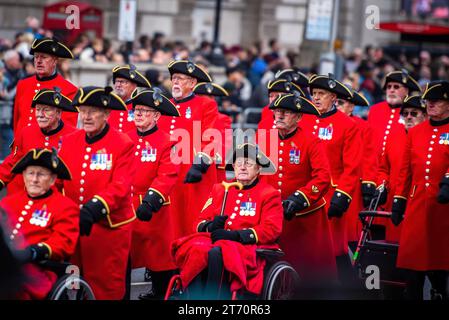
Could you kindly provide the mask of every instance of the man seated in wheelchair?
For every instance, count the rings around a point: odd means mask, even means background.
[[[56,155],[56,150],[40,149],[32,149],[13,167],[12,172],[23,175],[25,190],[5,197],[0,201],[0,206],[6,213],[6,217],[2,217],[8,227],[6,235],[12,246],[16,248],[17,257],[24,265],[24,270],[27,280],[20,290],[17,299],[44,299],[49,293],[57,279],[57,275],[51,271],[44,269],[39,263],[47,260],[62,261],[69,258],[74,253],[79,231],[79,209],[76,204],[56,190],[54,184],[57,179],[70,179],[71,175],[68,169],[60,158]]]
[[[236,181],[228,184],[224,182],[215,184],[199,216],[199,222],[197,226],[197,233],[174,241],[172,245],[172,254],[176,264],[180,270],[180,277],[183,290],[187,288],[184,298],[203,299],[213,299],[227,297],[231,297],[231,292],[240,293],[246,292],[255,295],[260,295],[263,284],[263,272],[266,261],[256,255],[256,248],[278,248],[277,241],[282,231],[282,208],[280,194],[277,190],[259,179],[260,172],[274,172],[274,166],[256,145],[246,144],[237,147],[233,154],[232,160],[228,162],[227,168],[233,168]],[[230,286],[226,293],[219,292],[223,283]]]

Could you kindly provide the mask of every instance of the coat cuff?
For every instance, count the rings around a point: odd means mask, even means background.
[[[239,234],[240,238],[240,242],[243,244],[255,244],[259,241],[258,240],[257,234],[254,229],[245,229],[243,230],[236,230]]]
[[[331,205],[333,204],[337,206],[343,210],[344,211],[346,211],[348,208],[350,204],[352,199],[350,196],[350,195],[343,191],[338,189],[336,189],[331,200]]]
[[[142,201],[146,202],[152,206],[155,212],[158,212],[162,206],[165,202],[165,198],[163,196],[158,190],[151,188],[150,188],[148,192]]]
[[[449,185],[449,173],[446,173],[443,177],[439,185],[440,189],[443,185]]]
[[[200,222],[197,226],[197,232],[208,232],[208,226],[213,222],[208,220],[204,220]]]

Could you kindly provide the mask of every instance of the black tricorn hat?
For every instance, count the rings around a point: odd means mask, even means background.
[[[426,86],[423,96],[422,94],[422,99],[425,100],[449,100],[449,82],[444,80],[440,80],[436,81],[433,81],[429,83],[426,84]]]
[[[225,97],[229,96],[229,94],[224,88],[219,85],[215,83],[209,82],[202,82],[200,83],[199,83],[194,87],[193,92],[196,94],[212,96]]]
[[[105,87],[88,86],[86,87],[80,87],[74,98],[72,102],[72,106],[81,106],[81,105],[98,107],[107,109],[116,110],[122,110],[126,111],[127,109],[125,104],[119,96],[112,92],[113,88],[109,86]]]
[[[310,93],[313,94],[313,89],[316,88],[322,89],[336,94],[338,98],[345,98],[352,97],[352,92],[343,84],[337,80],[335,78],[330,72],[328,76],[324,75],[316,75],[312,76],[309,80]]]
[[[309,80],[307,76],[296,68],[292,69],[288,69],[280,70],[275,74],[275,79],[285,79],[299,86],[307,87],[309,83]]]
[[[421,92],[421,88],[419,84],[415,79],[411,77],[406,69],[402,69],[402,70],[393,71],[389,73],[386,75],[382,89],[386,91],[386,87],[389,82],[395,82],[400,83],[409,89],[411,92],[416,91]]]
[[[420,95],[411,95],[413,96],[408,96],[404,98],[403,104],[401,108],[401,112],[404,108],[413,108],[421,110],[424,112],[426,112],[426,106],[422,99]]]
[[[132,64],[128,65],[120,65],[116,66],[112,69],[113,77],[113,83],[115,83],[116,78],[123,78],[128,80],[134,83],[138,86],[140,87],[151,88],[151,85],[148,79],[138,71],[137,71],[136,67]]]
[[[61,93],[60,87],[54,87],[54,90],[48,89],[42,89],[37,92],[33,98],[31,106],[33,109],[38,103],[43,105],[52,106],[60,109],[63,111],[74,112],[78,112],[77,108],[72,105],[72,101]]]
[[[212,80],[208,73],[204,69],[190,61],[186,60],[176,60],[168,63],[168,69],[171,76],[176,73],[180,73],[195,78],[200,82],[212,82]]]
[[[53,39],[47,38],[40,39],[35,39],[31,45],[30,54],[34,56],[34,53],[39,52],[46,53],[60,58],[75,59],[72,53],[65,45],[58,41]]]
[[[52,150],[47,149],[35,148],[37,149],[32,149],[24,156],[18,161],[12,169],[12,172],[17,174],[21,173],[29,166],[39,166],[44,167],[48,169],[55,174],[56,174],[59,179],[67,180],[71,180],[71,174],[68,168],[61,158],[57,154],[56,148],[52,148]]]
[[[259,146],[254,144],[249,143],[245,143],[240,145],[237,145],[232,154],[232,157],[228,158],[226,166],[226,170],[233,171],[233,165],[238,157],[242,157],[251,159],[255,161],[259,165],[262,167],[261,172],[265,174],[275,173],[276,169],[272,161],[260,150]]]
[[[160,88],[138,90],[140,89],[136,88],[131,95],[132,103],[134,109],[136,105],[141,105],[151,107],[159,111],[162,115],[175,116],[180,116],[179,112],[175,105],[166,97],[162,94]]]
[[[294,83],[282,78],[280,79],[276,79],[272,80],[267,83],[267,88],[269,93],[274,92],[289,93],[293,93],[294,91],[298,91],[302,96],[306,96],[302,90],[299,86]]]
[[[315,115],[319,116],[320,113],[314,104],[309,100],[303,97],[298,94],[283,94],[278,97],[270,104],[269,109],[273,110],[276,109],[282,109],[289,110],[296,113],[303,113]]]
[[[352,88],[350,85],[346,84],[344,84],[352,93],[352,97],[346,97],[340,98],[347,101],[357,106],[369,106],[369,103],[367,99],[361,94],[353,89]]]

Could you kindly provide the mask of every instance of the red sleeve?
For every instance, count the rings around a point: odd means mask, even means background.
[[[14,100],[13,110],[13,124],[14,136],[16,136],[17,132],[18,121],[20,116],[20,107],[18,103],[18,97],[20,97],[24,94],[22,88],[22,80],[21,80],[17,82],[16,93]]]
[[[309,166],[312,168],[310,181],[304,186],[298,189],[306,198],[311,206],[312,205],[326,194],[330,184],[330,170],[323,143],[319,138],[315,138],[309,143],[308,150],[308,154],[307,158],[309,162]]]
[[[52,235],[44,243],[51,248],[51,260],[61,260],[69,258],[74,253],[79,233],[79,209],[76,204],[67,198],[64,198],[65,201],[61,201],[62,204],[60,210],[56,215],[53,221],[52,231],[53,231]]]
[[[363,135],[363,139],[362,143],[363,147],[362,162],[362,183],[372,183],[376,184],[377,179],[376,176],[378,165],[377,153],[375,151],[374,135],[371,126],[368,122],[364,121],[361,124],[361,128]]]
[[[282,229],[283,217],[283,211],[281,198],[280,193],[274,190],[263,196],[263,205],[261,213],[262,215],[259,224],[249,229],[252,229],[256,235],[256,244],[272,244],[280,237]]]
[[[215,156],[213,150],[216,143],[213,142],[213,134],[204,134],[205,130],[214,128],[218,117],[218,110],[217,103],[212,99],[204,99],[205,103],[201,105],[203,111],[202,115],[201,128],[202,135],[201,140],[201,152],[207,155],[212,160]]]
[[[177,181],[180,168],[180,165],[172,162],[170,155],[172,151],[172,145],[168,143],[162,153],[157,171],[157,175],[154,179],[150,187],[150,189],[156,192],[162,196],[164,203],[168,201],[168,197]]]
[[[362,142],[358,133],[357,127],[353,121],[347,129],[345,134],[342,154],[343,160],[343,172],[339,178],[339,181],[333,181],[338,185],[336,190],[340,191],[348,196],[352,199],[352,196],[358,181],[359,181],[359,167],[361,159],[362,151]]]
[[[135,172],[133,149],[133,144],[128,136],[122,135],[127,138],[119,142],[124,144],[123,149],[118,152],[114,155],[116,159],[111,179],[106,188],[94,196],[100,199],[102,203],[107,205],[108,213],[114,212],[120,205],[124,198],[129,197],[131,190],[132,177],[134,176]]]
[[[394,197],[399,197],[407,199],[411,188],[412,173],[411,168],[411,154],[412,138],[413,134],[409,133],[407,137],[407,141],[400,165],[400,169],[397,181],[396,189]]]

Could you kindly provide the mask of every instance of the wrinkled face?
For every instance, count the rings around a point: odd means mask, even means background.
[[[426,120],[427,116],[423,111],[415,108],[405,108],[401,111],[401,115],[404,120],[405,126],[407,130],[408,130],[420,123]]]
[[[394,82],[388,82],[386,85],[386,100],[388,104],[393,105],[399,105],[403,103],[403,101],[408,94],[408,88],[401,84],[402,83]]]
[[[45,194],[52,187],[56,180],[56,174],[54,174],[48,169],[44,167],[38,166],[28,166],[23,172],[23,177],[26,190],[28,194],[32,197],[36,197]]]
[[[329,111],[332,106],[334,101],[336,101],[337,97],[336,94],[333,93],[323,89],[315,88],[314,88],[312,92],[312,97],[313,101],[320,113],[324,113],[328,111]]]
[[[447,100],[426,100],[426,105],[428,117],[435,120],[443,120],[449,117],[449,101]]]
[[[349,116],[352,115],[355,105],[347,101],[342,99],[338,99],[337,102],[337,108],[344,113]]]
[[[183,74],[178,73],[174,73],[171,78],[172,84],[172,96],[176,99],[181,99],[187,97],[193,90],[193,89],[197,83],[196,79]]]
[[[61,118],[62,111],[56,107],[39,104],[37,104],[35,108],[36,118],[38,125],[43,131],[47,131],[55,129],[58,125]]]
[[[156,125],[158,119],[160,118],[161,114],[160,112],[148,106],[138,105],[136,105],[134,111],[134,121],[137,128],[141,131],[146,131],[150,129]]]
[[[281,109],[274,109],[273,112],[275,121],[276,129],[287,132],[291,131],[297,127],[297,122],[301,119],[302,115],[299,113],[295,113],[289,110]]]
[[[82,122],[83,128],[88,136],[94,136],[101,132],[101,131],[105,126],[109,117],[110,111],[105,109],[91,106],[80,106],[79,109],[80,118]]]
[[[128,80],[123,78],[118,77],[115,79],[114,86],[114,90],[117,95],[124,101],[128,100],[131,96],[132,93],[137,86],[136,84]]]
[[[44,53],[38,52],[34,54],[34,65],[36,72],[36,74],[40,77],[47,77],[51,75],[52,75],[55,70],[57,63],[58,58],[54,56]]]
[[[253,159],[241,157],[237,157],[233,165],[236,180],[244,185],[249,184],[255,180],[258,176],[260,172],[260,166]]]

